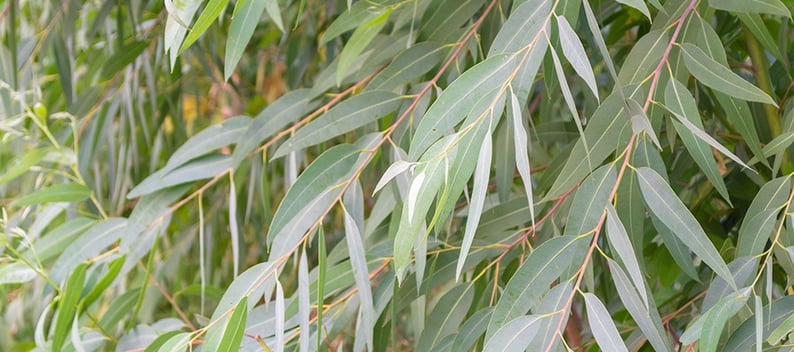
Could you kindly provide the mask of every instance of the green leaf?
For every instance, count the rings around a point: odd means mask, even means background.
[[[644,1],[640,0],[615,0],[618,2],[626,5],[636,9],[643,13],[649,20],[652,20],[648,7],[645,5]]]
[[[731,274],[726,265],[698,222],[672,190],[665,180],[652,169],[645,167],[637,168],[637,173],[641,191],[646,202],[647,207],[683,242],[708,265],[712,268],[714,272],[728,282],[732,287],[736,287]]]
[[[416,128],[409,152],[409,161],[416,161],[426,151],[428,147],[438,140],[457,124],[469,115],[481,100],[486,101],[492,100],[491,94],[497,95],[497,90],[509,83],[509,78],[519,63],[520,59],[517,55],[497,55],[484,60],[466,71],[444,90],[430,107]]]
[[[285,32],[284,26],[278,2],[277,0],[266,0],[264,1],[268,15],[274,22],[281,32]]]
[[[279,158],[291,152],[315,145],[358,128],[374,122],[397,109],[402,101],[403,97],[388,91],[368,91],[343,101],[315,120],[300,129],[275,152],[274,158]]]
[[[458,29],[463,25],[469,22],[472,17],[483,4],[484,0],[444,0],[433,2],[422,20],[422,29],[419,36],[419,41],[435,41],[441,43],[446,43],[453,42],[459,39],[455,36],[459,33]]]
[[[114,260],[107,265],[108,269],[104,276],[91,288],[90,292],[83,297],[81,304],[86,307],[90,307],[92,303],[94,303],[115,280],[119,275],[125,261],[125,257],[123,256]]]
[[[582,180],[592,171],[610,154],[617,148],[624,133],[625,129],[629,127],[627,112],[619,93],[615,92],[605,99],[592,115],[585,130],[585,136],[589,144],[585,145],[581,139],[576,142],[570,155],[555,182],[544,198],[544,201],[560,196]],[[590,162],[582,162],[587,159]]]
[[[644,132],[651,140],[658,149],[662,149],[661,145],[651,124],[645,112],[638,102],[633,99],[626,99],[625,102],[626,103],[631,120],[632,130],[634,134],[641,134]]]
[[[102,67],[101,76],[106,79],[112,79],[114,75],[132,63],[150,46],[151,42],[147,41],[132,41],[124,44],[122,48],[113,55],[107,59],[107,63]]]
[[[548,291],[538,305],[530,308],[533,314],[546,316],[550,319],[545,319],[539,323],[538,330],[538,334],[526,350],[535,351],[542,350],[551,346],[554,351],[560,341],[557,331],[557,326],[566,326],[569,317],[558,313],[568,308],[569,303],[568,300],[574,293],[573,291],[574,281],[570,279],[559,283]],[[584,247],[580,246],[579,253],[583,254]]]
[[[646,337],[653,348],[658,351],[670,351],[669,342],[654,307],[648,307],[644,306],[642,301],[626,275],[617,263],[607,258],[608,265],[619,297],[626,309],[635,321],[642,332]]]
[[[547,28],[551,10],[552,1],[548,0],[529,0],[515,6],[509,17],[497,34],[492,43],[488,53],[489,58],[502,54],[514,53],[522,50],[529,45],[536,45],[538,41],[543,40],[541,31]]]
[[[670,40],[668,32],[660,30],[656,30],[648,33],[641,37],[632,47],[624,62],[618,75],[618,82],[623,86],[642,83],[646,78],[650,76],[658,64],[660,59],[663,55]]]
[[[676,129],[688,151],[700,168],[708,178],[723,198],[730,204],[730,199],[727,188],[723,180],[712,152],[707,143],[697,138],[694,133],[684,126],[674,122]],[[692,96],[684,85],[679,82],[674,78],[670,78],[665,91],[665,105],[679,115],[684,117],[699,129],[703,130],[703,124],[698,111],[697,104]]]
[[[257,0],[238,0],[235,5],[231,23],[229,29],[229,35],[226,44],[224,67],[224,79],[227,81],[232,74],[254,32],[266,6],[266,2]]]
[[[599,298],[591,293],[584,293],[584,297],[586,306],[588,322],[596,341],[603,351],[615,351],[617,352],[628,351],[612,319],[611,315]]]
[[[772,345],[776,345],[780,343],[783,339],[790,335],[793,330],[794,332],[794,315],[791,315],[787,318],[776,328],[768,335],[767,342]],[[762,308],[761,310],[757,310],[757,312],[763,312]]]
[[[359,26],[363,23],[369,23],[383,13],[384,9],[382,5],[369,2],[356,2],[350,9],[341,13],[328,27],[320,37],[319,44],[321,47],[338,36]]]
[[[449,48],[436,43],[428,42],[421,42],[404,50],[398,55],[394,59],[386,68],[375,76],[367,85],[367,90],[392,90],[408,82],[410,82],[424,75],[436,66],[444,57]]]
[[[59,283],[72,273],[81,262],[88,260],[100,254],[119,239],[124,233],[123,229],[127,224],[127,220],[122,218],[111,218],[97,223],[80,235],[79,239],[73,240],[58,258],[52,268],[49,275],[53,282]]]
[[[150,175],[140,183],[127,194],[127,198],[131,199],[158,191],[165,188],[190,182],[211,178],[228,171],[232,166],[232,159],[230,155],[212,154],[192,160],[170,171],[166,170],[160,170]]]
[[[24,154],[17,157],[12,161],[8,162],[4,167],[5,169],[0,177],[0,186],[1,186],[13,180],[28,171],[33,166],[39,163],[50,151],[47,147],[40,149],[34,149],[29,151]]]
[[[495,338],[496,331],[500,329],[509,321],[527,313],[529,307],[536,305],[551,283],[558,279],[562,272],[570,266],[574,259],[571,253],[575,251],[575,247],[587,241],[591,236],[578,237],[570,236],[560,236],[547,241],[533,251],[526,259],[518,270],[509,281],[496,305],[488,327],[488,331],[486,335],[486,343],[492,342]]]
[[[773,230],[776,221],[777,215],[787,202],[792,189],[791,177],[787,176],[774,179],[763,185],[758,192],[750,205],[740,228],[736,246],[736,257],[751,256],[755,256],[761,254]]]
[[[191,334],[187,332],[183,332],[174,335],[169,339],[160,347],[159,352],[180,352],[185,351],[189,348],[191,338]]]
[[[168,13],[165,26],[164,37],[164,44],[165,50],[169,55],[171,71],[175,68],[176,61],[181,47],[189,28],[188,23],[191,22],[202,1],[196,1],[164,0],[165,6]]]
[[[370,21],[362,25],[355,30],[340,54],[339,61],[335,74],[337,86],[341,85],[342,80],[345,78],[354,61],[370,43],[385,25],[392,11],[391,9],[387,9]]]
[[[494,333],[492,338],[487,341],[483,350],[486,352],[519,352],[524,351],[531,342],[533,338],[537,335],[539,322],[547,317],[538,315],[529,315],[515,318],[503,325]]]
[[[417,242],[417,236],[425,237],[425,233],[419,234],[425,221],[425,217],[441,185],[445,183],[450,160],[455,160],[457,149],[454,144],[457,135],[450,135],[440,140],[430,147],[417,166],[414,172],[403,207],[397,232],[394,241],[394,264],[398,280],[401,284],[410,259],[411,252]]]
[[[576,236],[591,233],[599,223],[602,216],[609,202],[612,191],[617,181],[617,173],[615,169],[615,164],[608,164],[599,168],[584,180],[577,190],[570,207],[567,224],[564,231],[564,235]]]
[[[528,137],[523,125],[523,116],[518,98],[511,86],[510,91],[510,110],[508,110],[510,118],[508,122],[511,128],[512,126],[515,155],[515,164],[521,178],[527,200],[530,217],[531,221],[534,227],[535,219],[533,188],[533,181],[531,175],[531,168],[529,160],[529,149]]]
[[[584,48],[578,36],[565,17],[557,16],[560,43],[564,55],[576,72],[584,81],[590,89],[594,96],[598,99],[598,91],[593,71]]]
[[[778,45],[769,32],[763,20],[759,14],[749,13],[738,13],[737,16],[745,26],[761,44],[769,53],[785,65],[787,61],[780,51]]]
[[[297,292],[299,304],[299,326],[300,330],[299,341],[301,352],[306,351],[309,349],[311,341],[310,321],[311,315],[311,307],[310,284],[308,263],[305,250],[301,252],[298,273],[298,292]]]
[[[592,34],[598,48],[614,81],[618,83],[618,77],[612,60],[602,34],[597,20],[590,5],[588,0],[583,0],[583,6],[589,28]]]
[[[246,132],[238,143],[232,155],[233,163],[235,167],[262,142],[273,136],[291,123],[295,122],[314,109],[319,106],[319,102],[311,100],[311,89],[296,89],[284,95],[261,111],[256,117]]]
[[[429,317],[421,336],[416,346],[416,351],[432,351],[437,347],[443,338],[452,334],[457,331],[459,326],[464,320],[473,300],[475,294],[474,285],[470,283],[456,286],[445,293],[435,306]]]
[[[85,185],[73,183],[69,183],[65,184],[58,184],[35,191],[27,195],[12,202],[11,206],[19,207],[56,202],[79,202],[85,200],[90,196],[91,192]]]
[[[610,247],[617,255],[623,265],[626,269],[646,308],[649,307],[648,296],[642,270],[635,254],[636,252],[620,219],[617,212],[611,204],[606,204],[607,215],[606,220],[606,232]]]
[[[791,12],[783,3],[778,0],[709,0],[709,5],[716,9],[741,13],[762,13],[786,17],[791,18]]]
[[[177,330],[178,331],[170,331],[160,335],[151,343],[147,346],[144,352],[158,352],[165,343],[175,336],[185,333],[182,332]]]
[[[779,327],[791,316],[791,312],[794,311],[794,296],[789,295],[774,301],[764,307],[761,311],[768,313],[764,317],[762,326],[763,332],[761,340],[765,340],[773,331]],[[750,351],[756,340],[756,320],[754,316],[746,319],[733,333],[724,345],[722,346],[724,351],[731,352]]]
[[[17,284],[29,282],[37,277],[36,271],[31,268],[26,264],[20,261],[7,264],[3,264],[0,268],[0,285],[9,284]]]
[[[485,331],[493,311],[493,307],[486,307],[472,314],[465,322],[458,331],[452,344],[451,351],[470,351],[476,342]]]
[[[61,350],[71,327],[74,317],[78,316],[79,310],[78,303],[82,294],[85,281],[85,275],[88,264],[84,262],[76,266],[69,276],[68,280],[61,291],[58,300],[58,313],[54,325],[53,333],[51,341],[52,351],[56,352]]]
[[[365,341],[368,350],[373,352],[373,329],[375,326],[376,318],[371,289],[364,244],[362,240],[362,235],[356,222],[346,208],[344,214],[345,237],[347,241],[348,249],[350,257],[350,261],[353,271],[360,301],[360,305],[361,319],[359,323],[362,327],[364,334],[361,338]]]
[[[271,261],[291,252],[294,247],[325,211],[328,207],[332,205],[341,194],[343,188],[338,186],[343,181],[356,169],[354,167],[361,151],[358,147],[347,144],[342,144],[329,149],[312,162],[297,179],[287,192],[278,208],[268,231],[267,241],[271,248],[270,253]]]
[[[466,221],[466,226],[456,269],[456,278],[460,277],[465,262],[472,244],[479,222],[482,212],[488,187],[492,154],[492,138],[490,133],[485,133],[485,139],[480,148],[475,171],[472,192],[472,196]]]
[[[253,119],[243,116],[238,116],[226,120],[203,130],[189,139],[172,154],[165,167],[161,168],[161,172],[167,174],[179,167],[192,160],[210,153],[215,150],[237,143],[250,127],[252,123]],[[253,0],[249,2],[257,2]]]
[[[707,86],[713,89],[732,96],[745,100],[769,104],[777,106],[773,99],[757,87],[746,81],[734,73],[726,67],[720,64],[709,57],[699,48],[691,44],[686,43],[682,47],[682,51],[685,65],[697,80]]]
[[[194,43],[209,27],[218,17],[228,4],[229,0],[209,0],[193,26],[187,35],[179,50],[180,54]]]
[[[700,350],[707,352],[712,352],[717,350],[717,344],[723,329],[726,325],[727,321],[739,311],[744,306],[751,293],[751,287],[747,287],[733,293],[721,299],[692,324],[680,337],[681,342],[688,345],[700,340]]]
[[[226,324],[223,335],[223,337],[218,346],[217,351],[221,352],[222,351],[226,352],[237,351],[239,350],[246,324],[248,310],[247,303],[247,297],[243,297],[234,309]]]

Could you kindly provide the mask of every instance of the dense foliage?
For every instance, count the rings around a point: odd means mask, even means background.
[[[777,0],[205,0],[47,1],[1,0],[0,15],[0,351],[58,351],[310,351],[314,350],[391,351],[596,351],[737,351],[791,349],[794,326],[794,210],[789,209],[794,197],[794,107],[792,2]]]

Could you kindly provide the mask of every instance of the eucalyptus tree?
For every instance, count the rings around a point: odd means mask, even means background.
[[[675,350],[734,351],[791,349],[789,334],[794,328],[794,224],[791,215],[794,135],[792,3],[775,0],[381,0],[338,1],[294,0],[32,1],[0,1],[0,137],[2,232],[0,239],[0,350],[232,351],[392,350],[445,351]]]

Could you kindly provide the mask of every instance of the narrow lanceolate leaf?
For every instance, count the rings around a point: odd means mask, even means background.
[[[275,345],[274,350],[277,352],[283,352],[285,345],[285,304],[282,286],[277,277],[275,280],[276,285],[275,296],[276,313],[275,328]]]
[[[189,28],[189,24],[192,20],[202,1],[180,1],[177,7],[173,0],[164,1],[168,14],[165,26],[164,35],[164,43],[165,50],[169,55],[170,68],[173,70],[175,66],[179,51],[185,37]]]
[[[637,168],[637,173],[641,191],[648,207],[658,218],[696,254],[718,275],[729,283],[732,287],[736,287],[732,276],[726,265],[698,222],[672,190],[665,180],[649,167]]]
[[[483,97],[483,92],[492,92],[504,86],[520,62],[518,55],[497,55],[484,60],[466,71],[444,90],[428,110],[416,129],[409,151],[409,161],[416,161],[427,149],[467,116]]]
[[[226,43],[226,47],[224,65],[224,79],[228,81],[239,61],[247,45],[250,40],[265,9],[266,1],[246,0],[242,0],[236,2],[229,30],[229,35]]]
[[[188,162],[193,159],[203,156],[213,151],[230,145],[238,142],[249,128],[253,119],[243,116],[238,116],[226,120],[220,123],[207,128],[189,139],[171,155],[166,165],[160,172],[168,173]],[[257,2],[255,1],[246,1],[249,2]]]
[[[618,264],[610,259],[607,259],[610,272],[612,273],[613,280],[619,296],[625,307],[637,324],[637,325],[653,348],[658,351],[670,351],[669,343],[665,335],[661,322],[658,318],[658,314],[652,314],[643,304],[636,291],[623,271]]]
[[[588,322],[591,330],[599,346],[603,351],[628,352],[628,351],[612,319],[612,316],[598,297],[591,293],[584,293],[584,297],[586,306]]]
[[[791,177],[787,176],[774,179],[763,185],[750,205],[740,228],[736,246],[736,257],[751,256],[756,256],[762,252],[773,230],[778,214],[787,201],[792,189]]]
[[[178,52],[181,53],[193,44],[204,33],[220,14],[228,4],[229,0],[209,0],[204,9],[187,35]]]
[[[273,21],[279,29],[283,32],[285,31],[283,22],[281,14],[277,0],[264,0],[264,1],[268,15]]]
[[[612,205],[608,204],[606,207],[607,214],[606,223],[606,232],[610,247],[617,255],[623,265],[626,269],[646,308],[650,307],[642,271],[637,260],[634,249],[626,231],[616,211]]]
[[[62,348],[68,334],[74,318],[78,313],[78,303],[82,294],[85,281],[85,276],[87,267],[87,263],[83,262],[73,270],[58,299],[58,314],[54,324],[53,334],[51,342],[52,351],[58,352]]]
[[[347,209],[344,209],[344,215],[345,237],[347,241],[349,254],[360,302],[360,308],[362,331],[364,332],[364,336],[357,337],[365,340],[368,351],[373,351],[373,330],[376,318],[371,289],[364,245],[362,239],[360,230],[356,222],[350,214]]]
[[[778,0],[708,0],[709,4],[712,8],[728,11],[742,13],[762,13],[786,17],[791,18],[791,13],[784,3]]]
[[[240,250],[239,231],[237,221],[237,210],[236,189],[233,174],[230,178],[229,203],[229,224],[231,239],[233,266],[233,273],[235,278],[239,272],[239,266],[240,260],[239,256]]]
[[[794,315],[792,315],[787,318],[775,329],[770,333],[766,341],[772,345],[776,345],[780,343],[783,339],[790,335],[793,330],[794,332]],[[763,311],[763,309],[755,309],[757,315]],[[756,330],[756,336],[761,336],[760,331]],[[756,295],[756,301],[760,302],[760,297]],[[760,308],[760,303],[756,307]],[[762,321],[762,319],[758,319],[756,320]]]
[[[232,160],[230,156],[218,154],[212,154],[191,161],[168,172],[158,171],[152,174],[140,183],[127,194],[128,199],[136,198],[140,196],[148,194],[173,186],[195,181],[214,177],[230,169],[232,165]]]
[[[571,205],[567,223],[565,228],[564,235],[576,236],[591,232],[597,226],[608,203],[613,189],[617,181],[617,174],[615,164],[610,163],[599,168],[586,178],[576,192]]]
[[[86,261],[100,254],[119,239],[123,235],[127,220],[120,218],[111,218],[97,223],[80,235],[79,239],[73,240],[58,258],[52,268],[49,274],[51,280],[57,283],[59,283],[72,273],[75,268],[79,266],[81,262]]]
[[[190,343],[191,333],[183,332],[175,335],[170,338],[159,348],[158,352],[179,352],[186,351]]]
[[[747,169],[753,170],[737,156],[712,137],[686,118],[677,113],[665,106],[665,108],[675,116],[676,120],[682,124],[688,131],[695,135],[695,136],[723,154],[741,166]]]
[[[288,191],[276,212],[268,232],[267,241],[271,245],[270,258],[275,259],[289,253],[299,243],[305,232],[310,229],[328,207],[332,205],[344,189],[338,185],[350,174],[355,171],[354,166],[359,156],[359,148],[348,144],[344,144],[333,147],[322,154],[304,170]]]
[[[396,56],[389,66],[375,76],[370,82],[367,87],[368,90],[392,90],[425,74],[438,64],[443,58],[448,49],[440,44],[429,42],[421,42],[406,49]]]
[[[587,141],[583,129],[581,120],[575,104],[574,98],[567,82],[567,76],[563,70],[559,59],[555,51],[551,49],[550,53],[553,60],[556,75],[566,104],[576,124],[579,134],[580,139],[587,148]],[[590,163],[589,159],[587,162]]]
[[[456,158],[457,149],[454,145],[457,135],[453,134],[442,139],[435,143],[422,158],[414,172],[414,176],[409,187],[407,198],[404,203],[398,228],[394,241],[394,264],[398,280],[401,283],[410,260],[410,255],[417,242],[417,236],[425,236],[423,229],[425,222],[425,217],[442,185],[446,182],[450,161]]]
[[[486,342],[484,349],[485,352],[520,352],[525,350],[537,334],[539,325],[538,323],[548,317],[537,315],[519,316],[500,326],[491,339]]]
[[[336,83],[338,87],[347,74],[353,63],[385,25],[392,11],[391,9],[387,9],[377,17],[361,26],[355,30],[340,54],[336,74]]]
[[[651,20],[651,16],[648,8],[643,0],[615,0],[618,2],[634,8],[638,10],[644,14],[649,20]]]
[[[763,312],[762,335],[761,340],[783,324],[792,315],[791,312],[794,311],[794,296],[788,295],[774,301],[757,311]],[[723,346],[723,350],[729,352],[735,352],[752,351],[752,345],[758,341],[756,332],[757,330],[757,318],[750,317],[743,322],[733,333]]]
[[[40,149],[34,149],[24,154],[17,157],[13,160],[5,164],[4,169],[0,174],[0,187],[28,171],[33,166],[39,163],[50,151],[48,148],[42,148]]]
[[[511,106],[509,111],[511,119],[509,121],[513,131],[513,135],[515,155],[515,163],[522,181],[527,199],[531,222],[534,227],[535,221],[534,203],[533,190],[533,181],[531,175],[531,168],[529,160],[529,150],[528,137],[524,127],[520,104],[517,96],[511,86],[510,91]]]
[[[618,75],[618,81],[621,85],[626,86],[630,84],[641,83],[653,72],[664,52],[670,40],[668,31],[656,30],[643,35],[631,49],[624,62]]]
[[[594,74],[587,55],[581,42],[578,36],[565,17],[557,16],[557,20],[559,32],[560,45],[562,46],[564,56],[569,61],[576,72],[584,81],[590,89],[594,96],[598,99],[598,92]]]
[[[467,215],[466,226],[456,269],[456,279],[459,279],[467,256],[471,247],[477,227],[478,227],[487,191],[490,172],[492,153],[492,138],[491,133],[486,133],[485,138],[481,146],[474,175],[472,197],[469,206],[468,217]]]
[[[422,20],[422,29],[419,36],[420,41],[434,41],[443,43],[447,43],[459,40],[456,36],[459,32],[458,30],[461,26],[470,21],[472,17],[483,4],[484,0],[441,0],[443,1],[433,1],[431,10],[427,12]]]
[[[230,352],[239,350],[245,330],[248,310],[247,303],[247,297],[243,297],[232,312],[227,322],[223,333],[223,337],[218,347],[217,351],[222,352]]]
[[[769,104],[777,106],[773,99],[759,88],[746,81],[726,67],[707,56],[699,47],[687,43],[682,46],[682,51],[685,65],[695,78],[705,85],[713,89],[732,96],[745,100]]]
[[[723,180],[712,152],[707,143],[697,138],[693,132],[683,126],[676,124],[676,130],[684,143],[690,154],[701,169],[724,199],[730,202],[727,188]],[[684,117],[702,131],[703,125],[697,108],[697,104],[691,94],[684,85],[679,82],[674,78],[670,78],[665,91],[665,105],[679,115]]]
[[[472,314],[461,327],[454,340],[453,341],[450,351],[470,351],[476,342],[485,331],[493,311],[493,307],[486,307]]]
[[[457,331],[462,321],[464,320],[475,295],[474,285],[469,283],[460,285],[448,291],[438,302],[430,315],[422,334],[417,344],[417,351],[432,351],[436,349],[443,338]]]
[[[499,54],[511,53],[519,51],[528,46],[537,43],[542,37],[541,30],[545,28],[548,22],[553,1],[549,0],[530,0],[522,3],[515,8],[494,39],[488,54],[489,58]]]
[[[618,78],[617,73],[601,32],[598,21],[595,16],[588,0],[583,0],[583,6],[588,26],[590,30],[609,71],[614,81],[617,82]]]
[[[281,157],[291,152],[315,145],[373,122],[397,109],[402,101],[402,97],[389,91],[370,91],[350,98],[334,107],[314,121],[301,128],[276,151],[274,157]]]
[[[298,290],[299,312],[299,321],[300,331],[299,342],[300,352],[305,352],[309,351],[311,338],[310,326],[311,310],[310,284],[308,263],[305,250],[301,254],[298,271]]]
[[[237,165],[251,152],[261,143],[274,135],[288,125],[298,120],[318,106],[319,102],[311,100],[310,89],[297,89],[286,94],[271,104],[259,113],[254,120],[247,131],[238,143],[233,153],[233,165]]]
[[[776,137],[766,145],[763,149],[763,153],[764,157],[770,157],[775,156],[787,149],[794,141],[794,131],[788,131],[790,132],[785,132],[780,135]]]
[[[379,181],[373,190],[373,194],[376,193],[385,186],[393,179],[399,175],[406,171],[412,166],[416,165],[416,163],[412,163],[402,160],[397,160],[388,167]]]
[[[591,236],[578,237],[570,236],[560,236],[545,242],[530,254],[508,283],[495,307],[494,312],[489,323],[486,338],[487,343],[494,340],[496,331],[500,329],[510,321],[527,313],[529,307],[536,305],[551,283],[558,279],[562,272],[570,266],[574,259],[571,254],[575,251],[576,246],[587,241]]]
[[[585,145],[581,139],[576,142],[566,163],[560,172],[558,177],[544,199],[552,199],[561,195],[581,181],[621,144],[621,137],[629,135],[623,132],[629,127],[627,112],[620,93],[614,92],[602,102],[598,109],[593,113],[585,130],[585,136],[589,144]]]
[[[18,207],[57,202],[79,202],[86,199],[90,196],[91,191],[84,185],[73,183],[69,183],[65,184],[58,184],[35,191],[27,195],[12,202],[11,205]]]
[[[747,287],[736,292],[721,299],[688,328],[681,336],[680,339],[683,344],[691,344],[699,340],[699,344],[701,351],[708,352],[716,351],[720,336],[728,320],[738,312],[745,304],[751,293],[751,287]]]

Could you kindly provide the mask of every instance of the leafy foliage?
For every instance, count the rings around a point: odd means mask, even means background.
[[[324,1],[229,0],[25,1],[0,1],[0,241],[0,350],[235,351],[391,350],[452,351],[671,350],[734,351],[791,349],[794,323],[794,222],[790,208],[794,194],[794,105],[792,3],[779,0],[390,0]]]

